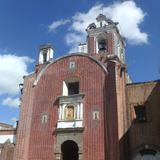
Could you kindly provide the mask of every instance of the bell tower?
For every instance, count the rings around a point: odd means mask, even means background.
[[[116,22],[114,22],[110,19],[106,18],[106,16],[100,13],[96,19],[96,23],[92,23],[88,26],[86,30],[88,34],[87,43],[88,49],[88,53],[91,55],[101,54],[110,55],[117,55],[117,56],[121,62],[125,63],[125,45],[124,40],[120,34],[117,25],[119,24]]]
[[[51,44],[43,44],[45,45],[41,45],[39,51],[39,64],[44,64],[49,62],[53,59],[53,55],[54,53],[53,48]]]

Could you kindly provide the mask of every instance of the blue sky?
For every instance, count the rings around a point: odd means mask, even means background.
[[[160,13],[159,9],[160,1],[156,0],[148,1],[144,0],[126,1],[100,0],[99,1],[95,0],[44,0],[1,0],[0,3],[0,80],[0,121],[13,124],[17,117],[18,119],[19,110],[17,106],[18,102],[19,94],[18,84],[22,82],[22,76],[34,71],[34,67],[38,59],[38,46],[45,43],[52,43],[55,49],[55,58],[74,51],[77,44],[85,41],[85,30],[86,25],[91,23],[94,18],[100,13],[104,13],[107,17],[120,22],[119,26],[122,34],[126,39],[126,62],[128,66],[128,71],[134,82],[139,82],[159,79],[160,75],[160,39],[159,41],[160,33],[160,20],[159,22]]]

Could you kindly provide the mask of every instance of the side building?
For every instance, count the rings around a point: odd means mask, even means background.
[[[129,151],[131,159],[138,160],[146,159],[147,160],[159,160],[160,158],[160,141],[159,137],[160,133],[160,118],[159,114],[160,108],[160,80],[156,80],[158,81],[153,81],[140,83],[136,83],[128,84],[127,87],[127,100],[129,112],[128,118],[129,116],[130,127],[128,130],[129,147]]]
[[[15,146],[16,136],[16,128],[15,128],[11,125],[3,123],[0,123],[0,160],[13,160]]]

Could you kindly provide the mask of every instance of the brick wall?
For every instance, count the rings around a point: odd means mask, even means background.
[[[94,61],[87,57],[75,55],[60,59],[49,66],[41,77],[36,86],[32,87],[34,77],[32,76],[25,79],[23,102],[22,104],[20,120],[18,131],[17,141],[16,160],[23,160],[44,159],[51,160],[55,159],[54,154],[54,150],[56,143],[56,136],[54,132],[56,128],[58,116],[58,101],[57,97],[62,95],[62,81],[71,77],[78,77],[80,81],[80,92],[85,93],[84,102],[84,121],[83,144],[83,158],[87,160],[102,160],[108,157],[112,160],[118,159],[118,150],[117,143],[118,145],[117,110],[116,92],[115,81],[115,64],[111,63],[109,68],[109,77],[102,67]],[[47,124],[41,124],[41,117],[42,113],[47,113],[49,116],[49,120]],[[68,68],[70,61],[76,61],[76,71],[70,72]],[[93,110],[99,111],[100,115],[99,120],[93,120]]]
[[[16,143],[16,148],[14,158],[14,160],[28,160],[28,149],[29,145],[30,131],[32,115],[33,103],[34,98],[34,94],[33,81],[35,79],[34,75],[29,75],[31,76],[26,77],[24,83],[24,87],[23,91],[22,102],[21,106],[20,115],[17,132]]]

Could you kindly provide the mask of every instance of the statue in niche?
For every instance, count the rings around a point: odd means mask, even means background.
[[[68,120],[73,120],[74,118],[74,106],[67,106],[65,109],[65,119]]]

